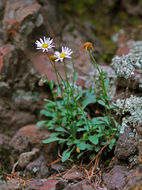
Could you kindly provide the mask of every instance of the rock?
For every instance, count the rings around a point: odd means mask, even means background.
[[[23,50],[27,47],[28,43],[28,37],[35,28],[40,26],[43,22],[43,18],[39,11],[41,7],[36,1],[37,0],[21,0],[20,2],[16,0],[9,0],[8,2],[7,0],[5,11],[4,18],[3,22],[5,31],[7,34],[7,35],[13,42],[16,46],[18,48],[22,50]]]
[[[26,167],[33,158],[36,157],[36,156],[39,151],[39,149],[35,148],[30,152],[27,152],[23,153],[19,156],[18,163],[19,166],[23,168],[24,167]]]
[[[13,81],[15,79],[16,73],[17,71],[15,70],[17,63],[18,59],[17,57],[17,53],[14,46],[9,44],[7,44],[0,47],[0,70],[1,74],[0,77],[0,81],[10,81],[8,80]]]
[[[141,165],[140,167],[130,171],[127,176],[127,181],[128,181],[124,188],[122,189],[124,190],[128,190],[132,189],[133,190],[142,189],[142,170]]]
[[[53,164],[51,165],[51,169],[52,169],[57,172],[60,173],[58,172],[63,172],[63,171],[67,170],[66,166],[65,166],[62,164]]]
[[[113,189],[117,190],[124,189],[122,188],[126,185],[127,181],[127,176],[128,172],[126,168],[122,166],[115,166],[109,173],[105,174],[103,174],[103,178],[104,182],[106,185],[110,190],[115,190]]]
[[[22,185],[21,181],[23,180],[20,179],[11,179],[7,181],[7,188],[6,186],[7,189],[5,190],[18,190],[22,189]]]
[[[138,160],[139,164],[142,164],[142,123],[141,123],[139,124],[138,124],[136,128],[139,138],[137,139],[139,139],[138,146]]]
[[[0,96],[8,96],[9,94],[10,89],[9,85],[5,82],[0,82]]]
[[[3,190],[6,186],[6,181],[2,180],[1,179],[1,175],[0,177],[0,188]]]
[[[2,26],[1,25],[0,23],[0,46],[3,46],[6,38],[6,35]],[[0,17],[1,15],[1,10],[0,12]]]
[[[39,96],[39,93],[38,92],[34,92],[21,90],[17,90],[12,94],[13,104],[12,103],[13,108],[12,106],[13,109],[28,110],[32,112],[36,109],[37,109],[37,105],[36,107],[35,102],[36,104]]]
[[[49,167],[47,166],[47,162],[44,156],[42,154],[41,156],[32,162],[29,163],[26,168],[24,173],[28,176],[32,175],[33,176],[37,177],[38,178],[45,178],[49,177],[50,173]]]
[[[34,180],[34,179],[29,182],[31,183],[28,183],[26,188],[24,189],[27,190],[53,190],[64,189],[64,188],[66,185],[66,181],[56,180],[39,179]]]
[[[36,120],[35,116],[32,114],[28,112],[22,111],[17,110],[15,111],[11,109],[9,104],[8,103],[10,102],[3,102],[3,104],[0,100],[0,116],[1,126],[0,131],[3,132],[13,135],[17,129],[24,125],[35,122]]]
[[[3,148],[9,150],[10,146],[9,144],[10,138],[7,136],[3,134],[0,134],[0,149]]]
[[[112,65],[116,73],[118,79],[117,80],[117,84],[118,88],[121,87],[130,87],[128,88],[137,91],[135,92],[140,91],[141,93],[142,89],[142,63],[141,65],[142,60],[141,56],[142,52],[142,41],[132,41],[128,43],[124,42],[127,47],[128,45],[128,52],[120,56],[115,56],[112,60]]]
[[[71,28],[76,27],[72,24],[70,24],[65,27],[62,40],[64,44],[69,44],[70,48],[74,51],[74,58],[75,66],[80,70],[85,73],[88,73],[92,71],[93,65],[91,63],[90,57],[87,51],[83,51],[82,47],[85,41],[86,41],[85,37],[82,37],[82,36],[79,30],[75,29],[74,29],[71,34],[70,32]],[[67,64],[68,68],[72,64]]]
[[[131,135],[132,131],[130,127],[128,126],[126,127],[125,128],[124,133],[119,135],[119,138],[116,144],[115,151],[115,157],[119,160],[127,160],[130,156],[135,154],[137,151],[137,142],[133,142],[133,138],[131,138]]]
[[[78,170],[76,166],[74,166],[65,174],[64,174],[62,178],[69,181],[77,181],[83,178],[83,174]]]
[[[82,181],[77,183],[73,185],[71,184],[67,185],[67,187],[63,190],[94,190],[94,186],[93,188],[91,185],[87,185],[86,180],[84,180]],[[102,190],[98,188],[97,188],[95,188],[95,190]],[[105,190],[105,189],[101,189],[103,190]]]
[[[6,1],[0,0],[0,20],[2,20],[5,6]]]
[[[13,148],[13,152],[20,153],[22,153],[26,151],[31,151],[33,147],[34,148],[39,148],[41,152],[43,152],[46,156],[47,162],[51,162],[55,159],[57,159],[53,157],[56,155],[56,150],[57,148],[56,143],[44,144],[43,145],[42,141],[49,137],[51,133],[47,130],[46,129],[38,128],[36,125],[32,124],[33,125],[28,125],[23,127],[15,134],[11,140],[10,144]]]
[[[132,0],[122,0],[122,8],[124,8],[127,13],[128,14],[136,16],[142,15],[141,11],[142,7],[141,1],[139,0],[138,0],[136,4],[134,4]]]

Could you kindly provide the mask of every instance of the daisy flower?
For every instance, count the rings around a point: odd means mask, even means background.
[[[44,37],[42,40],[41,37],[39,42],[37,39],[35,43],[37,47],[36,49],[41,49],[44,53],[45,51],[48,52],[48,50],[54,47],[53,39],[48,38]]]
[[[62,62],[64,58],[70,58],[71,60],[71,54],[73,53],[71,49],[67,47],[62,47],[62,52],[61,53],[57,51],[56,51],[54,55],[57,59],[54,61],[61,61]]]

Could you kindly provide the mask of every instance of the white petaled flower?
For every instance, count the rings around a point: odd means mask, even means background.
[[[41,49],[44,53],[45,51],[48,52],[48,50],[54,47],[53,39],[48,38],[44,37],[42,40],[40,37],[40,41],[38,40],[37,39],[35,43],[37,47],[36,49]]]
[[[64,58],[70,58],[71,60],[71,54],[73,53],[71,49],[67,47],[62,47],[62,52],[61,53],[57,51],[56,51],[54,55],[57,59],[54,61],[61,61],[62,62]]]

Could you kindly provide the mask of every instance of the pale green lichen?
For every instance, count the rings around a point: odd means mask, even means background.
[[[129,162],[135,162],[133,163],[138,164],[138,156],[137,155],[133,155],[129,157]]]
[[[123,133],[126,126],[127,127],[129,125],[133,127],[134,128],[140,123],[142,122],[142,97],[138,97],[131,95],[130,97],[126,99],[126,102],[125,100],[122,100],[118,99],[115,103],[113,103],[115,107],[115,109],[114,109],[117,115],[120,115],[122,109],[122,114],[123,118],[122,121],[122,125],[120,133]],[[125,101],[125,105],[124,102],[124,101]]]
[[[134,42],[130,44],[130,52],[126,55],[119,56],[115,56],[112,60],[112,65],[118,77],[125,77],[123,78],[127,79],[133,76],[134,74],[134,70],[136,69],[141,70],[142,68],[142,41],[136,41],[138,42]]]

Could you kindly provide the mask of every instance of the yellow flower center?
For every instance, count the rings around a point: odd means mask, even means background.
[[[63,58],[67,55],[65,53],[61,53],[60,56],[60,58]]]
[[[48,48],[48,44],[43,44],[42,47],[44,48]]]

